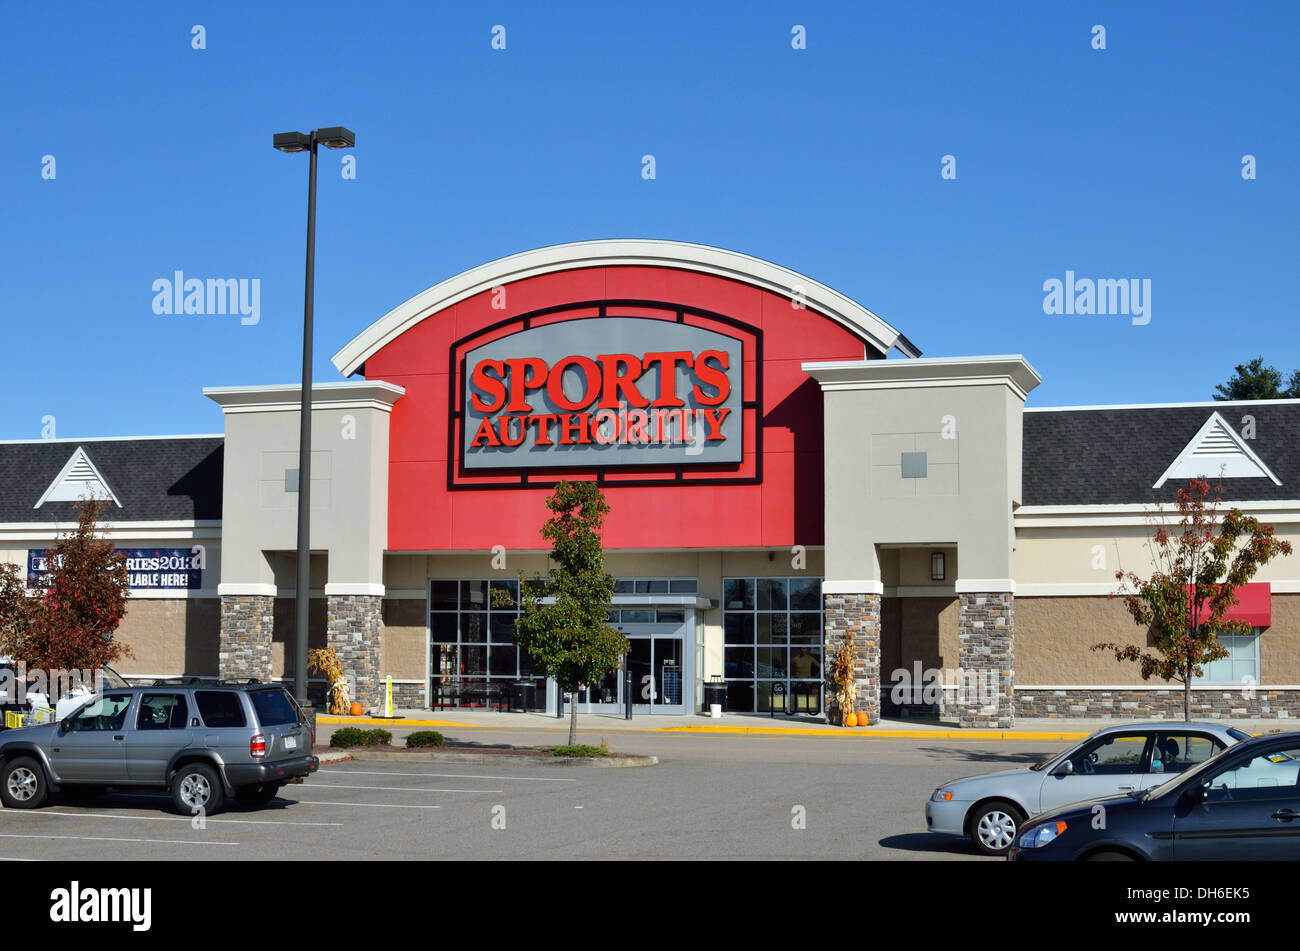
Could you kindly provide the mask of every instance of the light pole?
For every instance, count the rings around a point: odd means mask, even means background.
[[[314,130],[309,134],[294,132],[274,134],[273,147],[285,153],[310,152],[309,190],[308,202],[302,376],[301,393],[297,526],[295,664],[294,695],[301,705],[307,706],[307,672],[309,595],[311,442],[311,400],[314,282],[315,211],[318,143],[335,150],[355,145],[355,135],[342,126]]]

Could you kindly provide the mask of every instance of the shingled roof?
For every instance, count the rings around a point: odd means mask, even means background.
[[[1152,487],[1216,411],[1234,431],[1247,437],[1245,443],[1281,482],[1279,486],[1268,478],[1231,478],[1222,480],[1224,501],[1271,501],[1300,499],[1300,400],[1227,402],[1159,406],[1029,410],[1023,415],[1023,505],[1094,505],[1148,503],[1173,500],[1186,478],[1170,478],[1159,490]],[[1246,431],[1245,416],[1254,418],[1253,438]],[[1215,472],[1207,472],[1212,484],[1218,482]]]
[[[223,438],[219,436],[182,436],[161,438],[60,440],[0,443],[0,523],[30,522],[69,522],[75,520],[74,502],[47,502],[39,508],[34,507],[77,450],[82,448],[122,506],[111,506],[106,519],[113,521],[216,520],[221,519],[222,494]]]

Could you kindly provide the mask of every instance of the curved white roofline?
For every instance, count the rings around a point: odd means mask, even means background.
[[[435,313],[486,290],[539,275],[578,268],[626,265],[671,267],[734,279],[787,297],[799,288],[808,307],[832,318],[884,354],[896,347],[908,357],[920,357],[920,351],[901,333],[867,309],[817,281],[783,267],[741,253],[703,245],[665,240],[635,239],[613,239],[575,242],[540,248],[504,257],[458,274],[412,297],[366,328],[332,357],[332,362],[345,376],[355,374],[368,358],[410,328]]]

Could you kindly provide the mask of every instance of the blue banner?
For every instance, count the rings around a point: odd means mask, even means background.
[[[194,590],[202,588],[203,555],[201,551],[192,551],[187,548],[164,548],[132,549],[118,548],[117,554],[126,556],[130,588],[139,590],[188,589]],[[43,588],[48,586],[48,573],[44,550],[28,550],[27,583],[29,588]]]

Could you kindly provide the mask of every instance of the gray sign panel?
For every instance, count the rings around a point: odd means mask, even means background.
[[[466,469],[508,468],[711,465],[737,463],[743,458],[743,353],[741,340],[714,331],[670,321],[628,317],[607,317],[563,321],[533,328],[490,342],[466,354],[462,459]]]

